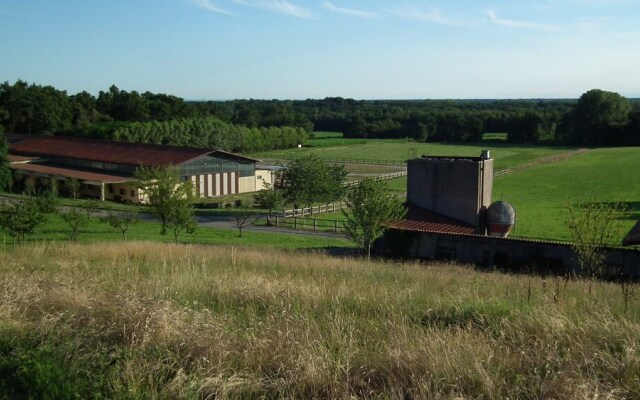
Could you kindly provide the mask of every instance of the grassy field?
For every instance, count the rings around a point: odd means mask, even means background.
[[[577,205],[583,202],[622,202],[629,208],[629,212],[624,218],[625,231],[631,228],[640,217],[640,148],[605,148],[589,150],[557,163],[536,165],[495,179],[493,195],[494,200],[503,200],[511,202],[517,210],[517,222],[515,234],[530,237],[570,239],[569,233],[565,223],[568,202]]]
[[[494,184],[493,199],[509,201],[514,204],[518,213],[515,235],[523,237],[564,240],[570,240],[570,235],[565,223],[568,202],[577,205],[585,201],[622,202],[630,209],[623,221],[624,230],[629,230],[640,216],[640,181],[637,176],[640,169],[640,147],[618,148],[580,149],[568,147],[527,146],[506,143],[490,142],[474,144],[416,143],[398,140],[367,140],[366,144],[349,145],[348,139],[344,139],[343,145],[296,149],[271,153],[274,157],[313,153],[320,156],[335,158],[356,158],[404,161],[415,148],[416,154],[464,156],[477,156],[485,148],[491,150],[496,172],[510,168],[511,173],[496,178]],[[388,181],[394,192],[400,194],[406,192],[406,177]]]
[[[285,252],[268,249],[139,243],[53,244],[30,246],[0,253],[0,398],[234,399],[277,398],[503,399],[582,398],[632,399],[640,397],[640,311],[636,294],[626,312],[619,286],[596,281],[590,295],[586,283],[481,272],[451,265],[400,264],[333,258],[312,252]]]
[[[487,149],[492,150],[492,156],[495,160],[495,170],[512,168],[529,163],[544,157],[551,157],[576,150],[570,147],[531,146],[492,142],[472,144],[426,143],[420,143],[398,140],[386,140],[368,139],[365,143],[357,139],[338,139],[342,142],[325,146],[309,146],[300,148],[262,153],[258,156],[265,158],[289,157],[308,154],[312,153],[322,157],[346,159],[352,158],[373,160],[402,161],[412,157],[413,152],[418,157],[422,155],[443,156],[479,156],[482,150]],[[336,140],[334,137],[329,140]]]
[[[199,227],[193,235],[184,233],[179,236],[180,243],[208,244],[267,247],[286,249],[312,249],[353,247],[352,243],[339,237],[333,238],[314,237],[273,232],[271,233],[243,231],[243,238],[239,237],[237,230],[219,229],[204,227]],[[57,242],[68,241],[70,229],[59,216],[49,216],[46,224],[39,228],[35,234],[28,237],[27,241],[32,243],[45,242]],[[80,229],[78,238],[79,242],[94,243],[101,243],[107,241],[123,241],[122,235],[116,230],[94,218],[88,225]],[[127,236],[129,240],[136,240],[166,242],[174,242],[174,237],[170,231],[166,236],[159,233],[160,227],[159,223],[142,221],[131,227]],[[0,243],[4,249],[12,248],[12,238],[0,230]]]

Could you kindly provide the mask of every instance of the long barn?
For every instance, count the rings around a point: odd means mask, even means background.
[[[258,191],[264,188],[265,183],[272,183],[270,170],[256,168],[258,160],[223,151],[197,148],[109,141],[91,138],[25,135],[11,142],[9,148],[10,165],[13,170],[17,180],[29,181],[36,186],[50,185],[53,180],[62,193],[75,191],[84,197],[139,203],[145,201],[141,191],[136,187],[134,176],[136,170],[141,167],[175,167],[182,178],[192,182],[197,197],[210,197]]]

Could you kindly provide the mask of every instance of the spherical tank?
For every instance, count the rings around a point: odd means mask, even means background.
[[[509,202],[499,201],[491,204],[487,210],[487,214],[488,232],[490,236],[502,237],[506,237],[514,226],[516,213],[514,208]]]

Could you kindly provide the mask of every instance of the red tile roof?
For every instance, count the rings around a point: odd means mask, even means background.
[[[632,245],[640,245],[640,219],[623,240],[623,245],[629,246]]]
[[[390,226],[391,228],[405,230],[423,232],[452,233],[457,234],[468,234],[472,235],[476,233],[476,228],[472,225],[414,205],[407,204],[408,211],[404,220]]]
[[[10,153],[26,156],[53,157],[59,157],[79,159],[118,164],[132,165],[157,166],[176,165],[213,152],[212,150],[194,148],[122,142],[115,142],[89,138],[54,136],[38,136],[34,135],[22,139],[10,144]]]
[[[93,181],[107,183],[118,183],[129,182],[134,180],[132,177],[123,175],[107,174],[67,168],[61,166],[39,163],[21,163],[17,164],[10,164],[11,168],[18,171],[24,171],[34,173],[38,173],[51,176],[70,178],[74,178],[85,181]]]

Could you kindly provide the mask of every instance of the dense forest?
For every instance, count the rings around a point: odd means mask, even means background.
[[[269,100],[187,101],[175,96],[164,94],[129,92],[113,86],[95,96],[87,92],[70,95],[53,87],[17,81],[13,84],[6,82],[0,85],[0,124],[9,132],[88,136],[127,141],[219,148],[230,151],[248,152],[290,147],[301,142],[314,131],[340,131],[347,137],[382,138],[409,138],[418,141],[478,141],[486,131],[507,133],[507,140],[516,143],[566,143],[586,145],[640,145],[640,102],[627,99],[616,93],[596,89],[588,91],[576,100],[356,100],[337,97],[318,100]]]

